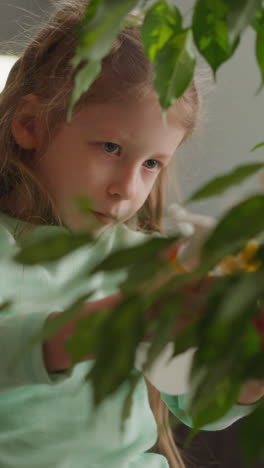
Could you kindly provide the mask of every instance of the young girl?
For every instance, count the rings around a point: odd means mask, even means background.
[[[161,395],[149,382],[147,387],[143,376],[135,391],[131,415],[126,422],[124,434],[120,434],[120,416],[128,387],[124,385],[95,411],[92,404],[92,388],[84,378],[92,364],[92,356],[74,366],[64,347],[65,339],[73,332],[76,321],[69,322],[53,337],[22,355],[16,367],[12,371],[9,365],[15,355],[29,339],[44,327],[46,321],[70,305],[75,292],[77,297],[96,286],[97,292],[81,311],[79,317],[109,307],[119,301],[118,282],[103,275],[95,278],[92,286],[81,279],[76,285],[72,280],[73,276],[90,262],[91,268],[115,248],[140,242],[146,235],[139,231],[159,231],[162,217],[162,191],[166,170],[176,149],[193,132],[199,113],[199,98],[195,82],[168,112],[167,127],[163,125],[161,110],[152,86],[152,68],[145,55],[136,29],[126,27],[115,41],[112,51],[104,60],[102,73],[76,106],[71,123],[66,121],[67,108],[74,83],[69,62],[75,51],[77,40],[75,29],[87,6],[87,0],[69,2],[59,9],[28,47],[12,69],[0,102],[0,205],[1,303],[12,299],[12,304],[1,312],[0,321],[0,417],[0,466],[4,468],[164,468],[169,466],[178,467],[183,465],[169,429],[162,437],[161,453],[166,453],[167,458],[152,449],[157,440],[157,423],[167,426],[168,414],[165,403],[177,417],[191,425],[187,411],[189,395]],[[76,194],[86,195],[93,203],[92,218],[98,222],[97,241],[92,248],[81,248],[53,266],[46,264],[31,268],[20,268],[11,258],[25,235],[36,238],[44,232],[68,229],[76,231],[86,229],[86,218],[72,201]],[[249,412],[251,408],[237,405],[220,421],[206,429],[222,428]],[[137,232],[129,229],[126,224],[133,219]]]

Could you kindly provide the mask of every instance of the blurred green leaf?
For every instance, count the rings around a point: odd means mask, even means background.
[[[259,89],[261,90],[263,88],[264,84],[264,8],[260,9],[262,10],[259,10],[256,16],[252,22],[252,25],[256,32],[256,47],[255,45],[256,56],[260,71],[261,75],[261,84]],[[254,149],[258,147],[263,145],[257,145]]]
[[[92,204],[88,198],[82,195],[79,195],[75,197],[75,200],[77,205],[83,213],[88,215],[89,217],[91,213],[92,208],[93,210],[93,206]]]
[[[0,304],[0,312],[2,312],[8,308],[12,303],[9,301],[5,301],[4,303]]]
[[[162,108],[166,110],[185,92],[193,77],[195,65],[195,59],[192,50],[192,34],[190,29],[182,29],[182,18],[179,9],[164,0],[160,0],[153,5],[147,12],[142,29],[142,37],[146,53],[154,64],[154,85]]]
[[[131,374],[128,379],[129,389],[127,396],[124,402],[123,411],[122,409],[121,431],[122,433],[124,430],[126,421],[129,417],[130,416],[133,403],[133,396],[137,385],[142,376],[140,372],[139,372],[135,369],[133,369]]]
[[[209,258],[212,263],[215,263],[227,255],[243,247],[247,241],[255,236],[264,230],[264,219],[263,215],[264,205],[264,195],[255,195],[244,200],[233,207],[223,216],[210,236],[206,241],[202,249],[202,257]]]
[[[216,277],[210,288],[203,298],[204,304],[203,308],[204,312],[197,324],[196,332],[197,342],[197,348],[192,374],[194,378],[199,375],[200,369],[214,369],[223,362],[233,360],[234,369],[232,371],[232,375],[240,379],[244,378],[248,369],[248,365],[252,363],[259,354],[260,346],[260,337],[254,325],[253,327],[253,320],[259,313],[256,301],[257,293],[263,281],[263,272],[257,277],[252,273],[246,275],[242,274],[229,275],[224,277]],[[254,288],[254,282],[258,284]]]
[[[221,176],[218,176],[209,182],[204,185],[191,196],[188,201],[192,201],[219,195],[225,192],[229,188],[242,183],[248,178],[264,167],[264,163],[259,163],[257,162],[244,165],[237,167],[228,173]]]
[[[227,335],[220,333],[224,339],[216,341],[215,346],[217,350],[214,357],[209,353],[214,352],[213,347],[213,336],[210,340],[209,334],[206,342],[198,347],[195,354],[190,376],[192,388],[194,389],[194,393],[191,404],[191,413],[195,421],[194,428],[197,429],[218,419],[224,416],[233,405],[237,403],[240,388],[243,380],[244,368],[244,362],[248,361],[248,356],[244,361],[244,355],[239,353],[243,340],[239,340],[235,343],[235,332],[231,338],[230,330],[226,326]]]
[[[177,334],[174,340],[174,351],[173,356],[183,353],[192,347],[196,347],[198,345],[197,330],[198,319],[194,320],[185,326],[179,334]]]
[[[254,411],[243,420],[241,425],[240,440],[240,445],[246,459],[248,468],[252,467],[256,461],[264,460],[264,446],[263,442],[264,422],[264,406],[262,402]]]
[[[94,394],[94,403],[99,406],[102,400],[115,391],[124,382],[128,379],[134,364],[136,348],[139,342],[143,339],[145,330],[144,327],[144,301],[138,296],[136,297],[127,297],[109,312],[108,316],[104,322],[96,355],[96,359],[92,368],[86,378],[92,382]]]
[[[192,25],[195,44],[200,52],[209,64],[215,74],[220,65],[230,58],[233,52],[230,46],[229,42],[227,17],[229,8],[226,0],[220,0],[217,2],[213,2],[210,0],[197,0],[195,4]]]
[[[251,151],[255,151],[257,149],[264,146],[264,142],[263,142],[261,143],[260,143],[254,146],[251,150]]]
[[[211,423],[221,418],[237,403],[240,389],[240,384],[235,382],[227,363],[222,363],[225,370],[223,377],[220,377],[221,371],[219,364],[216,372],[217,376],[214,383],[214,380],[211,375],[206,376],[210,383],[208,386],[204,380],[199,390],[196,394],[192,402],[190,411],[193,418],[193,428],[194,432],[206,425]]]
[[[257,301],[263,292],[264,273],[263,269],[246,274],[238,275],[238,280],[236,284],[233,284],[229,294],[224,294],[222,299],[219,303],[219,320],[231,323],[236,318],[242,316],[243,311],[248,311],[245,318],[252,318],[259,314],[259,311],[257,305]]]
[[[81,359],[90,354],[95,353],[98,345],[98,337],[100,333],[100,330],[108,313],[108,310],[101,310],[100,312],[92,313],[86,317],[81,318],[77,323],[74,332],[74,334],[65,341],[65,346],[67,350],[71,356],[74,362],[78,362]]]
[[[79,25],[78,30],[80,35],[75,55],[71,62],[74,70],[83,62],[87,62],[77,74],[75,80],[75,87],[70,101],[70,105],[67,118],[70,119],[72,115],[73,109],[82,94],[87,91],[98,75],[101,70],[101,61],[108,53],[112,48],[114,39],[123,28],[127,14],[139,4],[139,0],[92,0],[87,7],[87,11]]]
[[[215,2],[211,0],[197,0],[195,5],[192,26],[194,35],[194,39],[197,47],[200,52],[212,68],[215,74],[220,65],[229,59],[233,54],[239,43],[241,34],[250,23],[261,6],[261,0],[219,0]]]
[[[260,354],[260,340],[257,332],[253,324],[252,319],[257,313],[256,301],[257,291],[263,283],[263,272],[257,272],[259,277],[251,273],[246,275],[242,273],[221,278],[216,278],[215,283],[208,292],[207,309],[198,326],[196,336],[199,338],[191,372],[191,381],[194,391],[191,407],[191,413],[195,422],[194,427],[195,431],[203,426],[220,418],[236,403],[239,390],[241,386],[252,374],[251,369],[254,368],[254,373],[261,368],[263,373],[263,359],[256,363],[256,359]],[[258,283],[258,287],[254,287],[254,282]]]
[[[87,12],[79,26],[80,36],[75,56],[72,61],[72,65],[76,68],[83,60],[92,60],[95,62],[100,61],[111,49],[115,38],[124,26],[126,17],[131,10],[136,7],[139,2],[138,0],[97,0],[93,0],[92,11],[89,4],[87,8]]]
[[[154,81],[155,89],[159,97],[159,100],[162,108],[166,110],[186,91],[193,77],[196,61],[192,51],[192,34],[189,29],[185,29],[180,33],[169,40],[165,47],[159,51],[155,66],[155,76]]]
[[[257,13],[260,8],[261,8],[262,0],[228,0],[229,6],[228,24],[229,26],[229,39],[232,45],[235,41],[239,38],[241,34],[250,23]]]
[[[21,250],[14,258],[16,262],[28,265],[34,265],[43,262],[48,262],[55,261],[75,250],[84,245],[89,244],[95,240],[89,233],[81,233],[75,234],[68,232],[58,232],[48,235],[40,240],[29,242],[23,246]]]
[[[165,298],[160,306],[160,310],[157,310],[157,314],[156,319],[153,319],[154,324],[156,331],[155,338],[152,340],[147,353],[147,358],[144,367],[143,371],[148,369],[153,363],[157,357],[162,351],[169,341],[173,341],[174,335],[174,330],[176,319],[183,314],[182,305],[182,299],[180,294],[176,296],[176,294],[168,298]]]
[[[122,249],[120,249],[111,254],[101,263],[95,268],[93,272],[102,271],[111,271],[117,269],[121,269],[126,267],[130,267],[134,265],[139,265],[149,261],[153,262],[156,257],[159,262],[161,257],[160,255],[162,250],[168,248],[174,241],[175,243],[175,238],[153,238],[136,246]]]
[[[159,52],[166,44],[172,36],[182,31],[182,19],[181,14],[178,8],[164,0],[161,0],[154,3],[154,4],[146,13],[142,29],[142,39],[144,44],[145,52],[153,63],[155,61]]]
[[[246,374],[248,380],[251,379],[264,379],[264,370],[263,366],[264,358],[264,350],[262,349],[261,348],[259,352],[255,354],[254,358],[255,359],[248,364],[250,365],[245,365],[245,376]],[[263,339],[263,334],[262,337]]]
[[[151,286],[157,277],[161,277],[162,273],[164,270],[164,259],[159,258],[155,258],[155,261],[151,262],[149,261],[145,261],[139,267],[138,263],[128,268],[127,277],[121,285],[121,289],[125,294],[129,294],[134,292],[137,290],[143,290],[144,286],[146,291],[149,285]]]
[[[79,100],[83,93],[85,93],[101,72],[101,61],[94,61],[90,60],[87,64],[82,67],[77,73],[75,77],[75,84],[74,89],[72,93],[68,109],[67,116],[68,123],[72,117],[72,113],[75,105]]]
[[[0,258],[1,262],[4,259],[14,255],[19,249],[12,238],[11,237],[9,231],[2,225],[1,224],[0,237]]]

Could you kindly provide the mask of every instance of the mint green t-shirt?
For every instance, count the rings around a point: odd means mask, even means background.
[[[85,246],[56,262],[30,267],[21,266],[11,260],[19,245],[19,229],[25,224],[2,213],[0,213],[0,304],[11,299],[13,303],[0,314],[0,468],[169,468],[165,456],[148,452],[158,439],[156,423],[148,402],[147,390],[143,376],[138,383],[134,396],[131,414],[126,423],[124,432],[120,433],[120,420],[123,403],[127,393],[126,383],[114,395],[106,399],[96,411],[92,404],[92,389],[85,376],[92,365],[92,361],[81,363],[63,373],[48,373],[44,365],[41,342],[25,353],[20,352],[31,337],[41,330],[47,317],[53,312],[65,310],[74,300],[89,291],[97,291],[90,300],[96,300],[118,291],[118,283],[122,280],[124,273],[108,274],[97,274],[87,283],[82,274],[83,269],[92,268],[110,252],[119,247],[133,245],[146,239],[145,235],[130,230],[125,226],[117,226],[109,229],[98,237],[93,247]],[[187,412],[189,395],[172,396],[163,393],[162,398],[176,416],[190,426],[191,420]],[[250,412],[250,407],[236,405],[222,420],[204,428],[211,430],[221,429]],[[28,237],[37,239],[44,233],[54,232],[66,228],[51,226],[37,226],[31,232]]]

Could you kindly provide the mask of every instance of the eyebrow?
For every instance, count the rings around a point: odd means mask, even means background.
[[[168,160],[172,158],[173,156],[174,155],[169,155],[161,153],[157,153],[153,154],[151,158],[148,159],[153,159],[160,158],[166,160]]]
[[[130,144],[130,137],[124,132],[125,133],[120,132],[120,129],[116,130],[116,128],[114,129],[108,128],[107,130],[99,125],[97,130],[106,133],[105,137],[107,137],[108,131],[109,133],[109,137],[111,134],[110,138],[105,138],[105,141],[111,141],[115,142],[117,138],[120,142],[121,146],[125,145]],[[150,157],[147,159],[155,159],[159,158],[161,159],[168,160],[172,158],[174,154],[170,155],[162,153],[156,152],[158,153],[155,153]],[[117,133],[118,131],[118,135],[114,135]],[[115,136],[113,138],[112,134],[113,135]]]

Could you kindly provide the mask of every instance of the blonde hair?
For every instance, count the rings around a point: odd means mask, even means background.
[[[0,97],[0,210],[32,224],[62,224],[54,202],[34,173],[34,151],[21,148],[14,139],[11,126],[18,104],[23,101],[23,96],[33,94],[39,98],[41,105],[40,114],[50,139],[65,121],[69,102],[74,83],[74,74],[69,63],[74,54],[78,39],[75,30],[76,24],[81,20],[88,4],[88,0],[72,0],[68,2],[59,2],[59,8],[27,47],[10,72],[5,88]],[[140,96],[152,90],[153,74],[152,66],[145,54],[138,28],[133,26],[127,26],[117,37],[109,54],[103,61],[101,74],[79,101],[75,109],[78,110],[88,102],[121,99],[123,94],[132,91]],[[165,428],[160,439],[160,448],[167,456],[172,468],[179,468],[183,466],[168,423],[168,409],[161,399],[158,391],[147,382],[152,409],[159,427]],[[147,200],[137,215],[137,228],[149,232],[162,229],[163,199],[165,174],[162,172]],[[196,125],[200,106],[200,97],[194,79],[185,93],[177,102],[181,124],[186,128],[185,139],[192,133]],[[6,200],[11,192],[16,193],[17,184],[22,184],[26,189],[26,211],[23,207],[19,212],[7,205]]]

